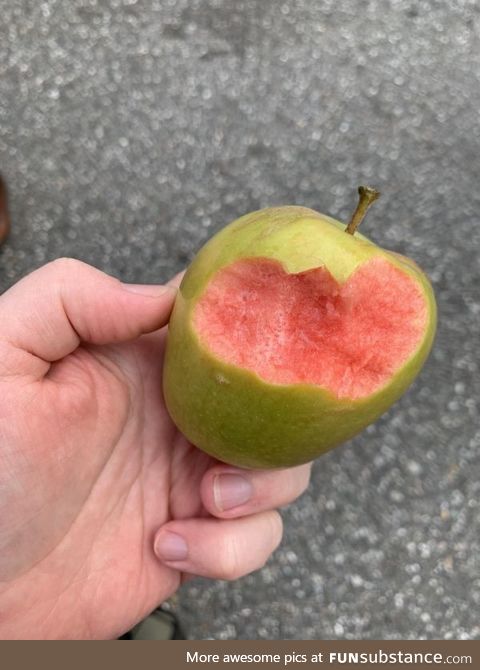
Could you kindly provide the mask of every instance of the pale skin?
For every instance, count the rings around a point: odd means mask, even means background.
[[[214,579],[236,579],[262,567],[281,541],[282,525],[277,509],[298,497],[308,485],[310,465],[276,471],[246,471],[220,463],[194,448],[174,427],[164,406],[161,387],[162,361],[167,325],[177,289],[174,282],[166,286],[128,286],[77,260],[60,259],[32,273],[0,296],[0,639],[108,639],[118,637],[176,591],[184,579],[194,574]]]

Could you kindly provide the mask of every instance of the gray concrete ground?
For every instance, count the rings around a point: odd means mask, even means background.
[[[134,0],[0,1],[0,168],[11,185],[14,232],[0,255],[0,288],[5,288],[28,271],[60,255],[73,255],[129,281],[161,282],[185,265],[205,240],[228,221],[250,210],[277,203],[301,203],[345,220],[354,205],[356,184],[369,181],[384,193],[363,230],[380,244],[410,255],[430,273],[438,298],[441,321],[433,355],[412,390],[383,418],[357,438],[317,461],[309,493],[284,512],[285,541],[265,569],[234,584],[198,581],[184,586],[175,605],[191,638],[480,638],[480,447],[478,378],[480,197],[480,7],[474,0],[155,0],[145,3]]]

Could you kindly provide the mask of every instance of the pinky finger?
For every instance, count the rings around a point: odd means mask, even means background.
[[[208,518],[173,521],[166,524],[157,533],[154,543],[154,549],[158,559],[167,566],[183,572],[214,579],[235,580],[264,566],[269,557],[278,546],[282,537],[282,523],[280,515],[275,510],[233,520],[223,520]]]

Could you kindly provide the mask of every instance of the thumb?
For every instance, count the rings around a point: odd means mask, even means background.
[[[75,350],[81,342],[100,345],[130,340],[164,326],[167,322],[175,299],[176,289],[172,286],[128,285],[82,262],[72,259],[60,259],[48,264],[26,277],[0,296],[0,340],[48,362],[59,360]]]

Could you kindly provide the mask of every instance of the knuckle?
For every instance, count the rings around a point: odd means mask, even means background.
[[[270,523],[271,543],[272,547],[271,552],[275,551],[281,543],[283,535],[283,521],[281,515],[275,511],[270,514]]]
[[[233,535],[225,538],[221,551],[219,554],[219,561],[218,578],[227,581],[232,581],[239,578],[243,574],[241,568],[240,563],[238,546],[236,537]]]
[[[269,514],[267,523],[268,527],[268,531],[266,531],[266,535],[268,538],[268,544],[265,548],[263,555],[259,556],[259,560],[255,569],[258,570],[264,568],[268,562],[271,556],[276,550],[280,544],[283,536],[283,522],[279,513],[275,511]]]
[[[272,554],[278,547],[282,539],[283,533],[283,521],[278,511],[266,512],[263,521],[257,530],[263,530],[263,540],[254,557],[251,552],[245,556],[245,547],[239,546],[239,538],[234,534],[226,536],[218,554],[217,578],[226,581],[232,581],[240,578],[251,572],[258,570],[264,567]]]
[[[70,274],[76,270],[84,264],[82,262],[76,259],[68,257],[60,257],[48,263],[46,267],[54,274],[57,274],[63,276]]]

